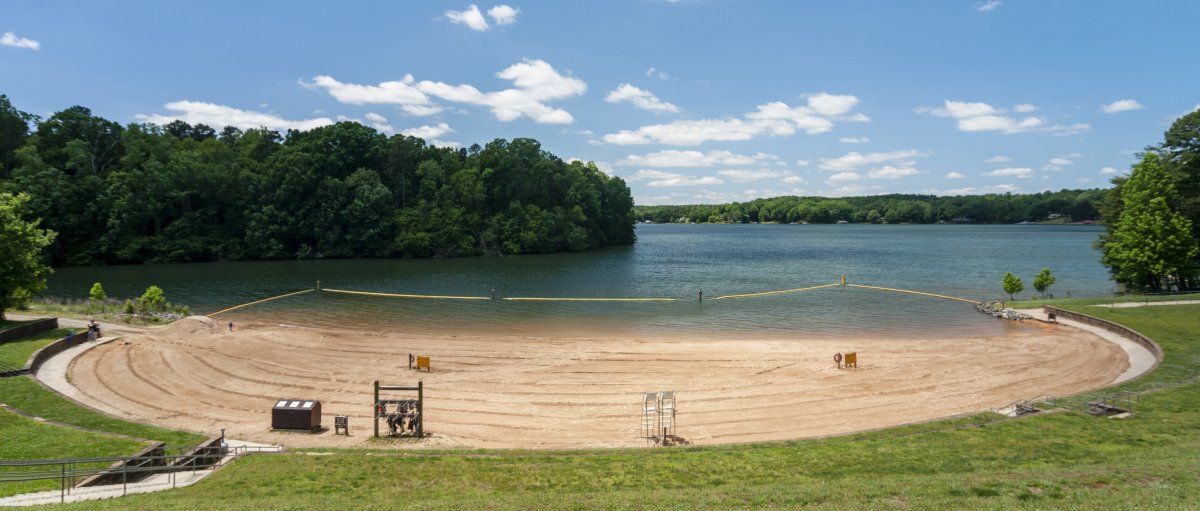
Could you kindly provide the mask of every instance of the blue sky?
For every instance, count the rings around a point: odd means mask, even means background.
[[[973,194],[1102,187],[1134,162],[1133,153],[1160,140],[1173,119],[1200,107],[1200,83],[1191,48],[1200,2],[1041,1],[869,2],[752,2],[727,0],[496,2],[83,2],[5,0],[0,18],[0,90],[20,109],[46,117],[76,103],[118,123],[183,121],[298,129],[352,118],[388,133],[411,133],[438,144],[481,145],[496,138],[534,137],[560,158],[590,160],[629,183],[638,204],[712,203],[784,195],[838,196],[889,193]]]

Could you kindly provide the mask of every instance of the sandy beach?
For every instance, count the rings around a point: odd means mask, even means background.
[[[224,323],[194,316],[163,328],[127,333],[121,340],[98,346],[73,361],[67,374],[87,405],[133,420],[212,435],[223,427],[232,438],[289,446],[433,448],[602,448],[646,446],[640,432],[642,391],[674,390],[678,393],[677,435],[696,445],[794,439],[867,430],[998,408],[1039,394],[1064,395],[1106,385],[1126,370],[1129,361],[1121,348],[1087,332],[1056,325],[1041,325],[1027,333],[991,338],[937,339],[759,339],[695,340],[670,338],[534,337],[411,336],[240,322],[231,334]],[[372,442],[372,381],[393,385],[424,383],[427,439]],[[325,426],[332,428],[334,415],[349,415],[350,436],[270,431],[271,407],[280,398],[321,400]],[[834,352],[858,352],[859,368],[838,370],[833,361]],[[432,357],[432,373],[407,369],[409,352]]]

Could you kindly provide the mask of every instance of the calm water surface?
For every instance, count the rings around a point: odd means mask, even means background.
[[[716,296],[796,288],[833,283],[844,273],[850,283],[908,289],[973,299],[1000,299],[1002,275],[1009,270],[1026,281],[1025,297],[1033,296],[1032,277],[1043,267],[1051,268],[1058,280],[1050,291],[1059,296],[1085,296],[1112,293],[1112,284],[1092,244],[1103,228],[1079,226],[841,225],[639,225],[637,245],[583,253],[428,260],[337,260],[151,265],[56,269],[45,295],[85,297],[92,282],[101,281],[111,297],[137,296],[151,283],[164,288],[170,300],[190,305],[194,313],[206,313],[276,294],[313,287],[318,279],[325,288],[412,294],[489,296],[494,288],[498,297],[672,297],[680,301],[620,303],[413,300],[311,292],[223,314],[229,319],[433,333],[449,331],[476,334],[670,335],[675,336],[769,338],[863,336],[938,338],[993,335],[1028,328],[975,313],[967,303],[853,288],[830,288],[791,294],[731,300],[710,300]],[[695,299],[701,289],[706,299],[701,304]]]

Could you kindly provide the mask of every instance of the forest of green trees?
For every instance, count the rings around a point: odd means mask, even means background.
[[[997,194],[960,196],[906,195],[899,194],[838,198],[804,197],[787,196],[752,200],[748,202],[713,205],[655,206],[639,206],[634,209],[637,220],[659,223],[678,222],[743,223],[754,222],[803,223],[835,223],[839,221],[858,223],[935,223],[939,222],[1000,223],[1036,222],[1056,218],[1068,218],[1075,221],[1094,220],[1099,216],[1097,208],[1107,195],[1106,189],[1068,190],[1030,194]]]
[[[620,178],[607,176],[590,163],[566,162],[544,150],[535,139],[498,140],[461,149],[428,146],[422,139],[401,135],[388,136],[353,121],[283,134],[265,129],[215,128],[176,121],[166,125],[132,124],[125,126],[92,114],[89,109],[74,105],[43,120],[15,109],[6,96],[0,95],[0,193],[27,193],[26,213],[57,235],[47,251],[53,265],[347,257],[431,257],[555,252],[634,243],[631,191]]]

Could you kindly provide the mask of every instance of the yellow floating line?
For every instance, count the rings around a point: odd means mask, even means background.
[[[628,302],[655,301],[675,301],[678,299],[672,298],[561,298],[539,297],[509,297],[502,300],[515,301],[605,301]]]
[[[889,291],[912,294],[966,302],[975,304],[982,303],[978,301],[955,297],[915,291],[883,287],[851,284],[847,284],[847,286],[867,289],[871,289]]]
[[[322,290],[327,292],[374,296],[380,296],[404,298],[427,299],[442,299],[465,300],[492,300],[488,297],[460,296],[424,295],[402,294],[373,292],[355,291],[323,288]]]
[[[252,305],[268,301],[286,297],[309,292],[313,291],[313,289],[305,289],[307,290],[298,291],[275,296],[247,303],[232,307],[208,314],[207,316],[210,317],[227,312]]]
[[[721,296],[714,298],[714,300],[750,297],[771,295],[791,293],[837,286],[840,284],[827,284],[823,285],[803,288],[765,292],[744,294]]]

